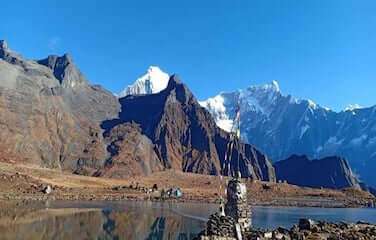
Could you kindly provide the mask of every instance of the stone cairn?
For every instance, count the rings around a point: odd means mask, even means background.
[[[220,208],[219,212],[211,215],[207,223],[206,229],[201,233],[199,239],[204,240],[241,239],[246,233],[250,231],[251,223],[251,210],[247,202],[247,197],[246,188],[245,184],[241,182],[240,177],[240,173],[238,173],[236,177],[231,179],[228,184],[227,189],[227,201],[224,207],[222,203],[220,204]]]
[[[310,219],[300,219],[298,224],[289,229],[282,228],[280,227],[274,230],[259,230],[251,228],[251,210],[247,203],[247,197],[245,184],[240,181],[240,177],[235,177],[229,181],[227,188],[227,201],[225,205],[221,202],[219,211],[211,215],[207,223],[206,228],[196,239],[201,240],[308,240],[312,239],[343,240],[376,240],[376,225],[362,222],[354,224],[344,223],[333,223],[322,221],[316,222]]]
[[[229,181],[227,189],[227,201],[225,207],[225,212],[226,216],[231,216],[240,226],[242,233],[248,231],[251,225],[251,217],[252,215],[251,210],[248,204],[247,199],[246,185],[240,181],[240,172],[237,176]]]

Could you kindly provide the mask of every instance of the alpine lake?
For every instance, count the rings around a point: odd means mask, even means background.
[[[16,209],[0,209],[0,239],[128,239],[151,239],[155,240],[164,239],[184,240],[193,239],[204,228],[209,215],[218,210],[217,204],[156,202],[146,201],[125,201],[121,202],[101,201],[48,201],[30,209],[20,205],[20,212]],[[254,228],[270,229],[280,227],[289,228],[301,218],[309,218],[315,220],[323,220],[337,222],[352,222],[363,221],[376,224],[376,209],[366,208],[318,208],[272,207],[252,207],[252,222]]]

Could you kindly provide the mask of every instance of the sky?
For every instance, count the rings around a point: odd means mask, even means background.
[[[372,0],[230,0],[193,0],[187,1],[165,0],[106,1],[72,0],[59,1],[55,0],[5,1],[1,3],[0,39],[7,40],[9,47],[28,58],[39,59],[51,54],[70,53],[78,66],[91,83],[100,84],[111,91],[116,93],[145,73],[149,65],[154,65],[171,74],[176,72],[197,97],[202,100],[215,95],[222,91],[230,91],[278,80],[282,92],[301,98],[309,98],[321,105],[339,111],[349,104],[359,104],[363,106],[376,105],[376,1]]]

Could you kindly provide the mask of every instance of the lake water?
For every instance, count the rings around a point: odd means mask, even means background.
[[[42,207],[32,211],[23,211],[15,215],[0,213],[0,239],[128,239],[180,239],[193,239],[205,226],[205,222],[210,214],[216,211],[218,205],[210,204],[180,203],[127,202],[71,202],[60,201],[56,202],[48,202]],[[253,226],[260,228],[274,228],[280,226],[289,228],[301,218],[310,218],[319,220],[355,222],[359,220],[376,223],[376,209],[335,209],[311,208],[253,207]]]

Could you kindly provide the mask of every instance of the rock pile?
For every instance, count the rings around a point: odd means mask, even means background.
[[[310,219],[300,219],[298,225],[295,225],[289,230],[283,228],[279,228],[273,231],[266,232],[262,231],[251,231],[244,239],[259,240],[275,240],[279,239],[290,240],[306,240],[310,239],[325,240],[376,240],[376,225],[371,224],[362,222],[354,223],[346,223],[342,222],[338,223],[333,223],[322,221],[316,222]]]
[[[300,219],[298,224],[293,226],[291,229],[278,228],[272,231],[268,231],[252,229],[243,235],[243,239],[250,240],[376,240],[376,225],[364,222],[350,223],[346,223],[342,222],[338,223],[332,223],[324,221],[318,221],[316,222],[310,219]],[[222,239],[231,240],[236,240],[236,235],[221,235],[222,231],[221,230],[209,231],[207,228],[206,232],[203,232],[198,239],[205,240],[224,240]]]
[[[221,216],[217,213],[211,215],[207,223],[207,227],[205,231],[202,234],[206,236],[231,237],[236,237],[235,222],[235,221],[232,217],[228,216]]]

